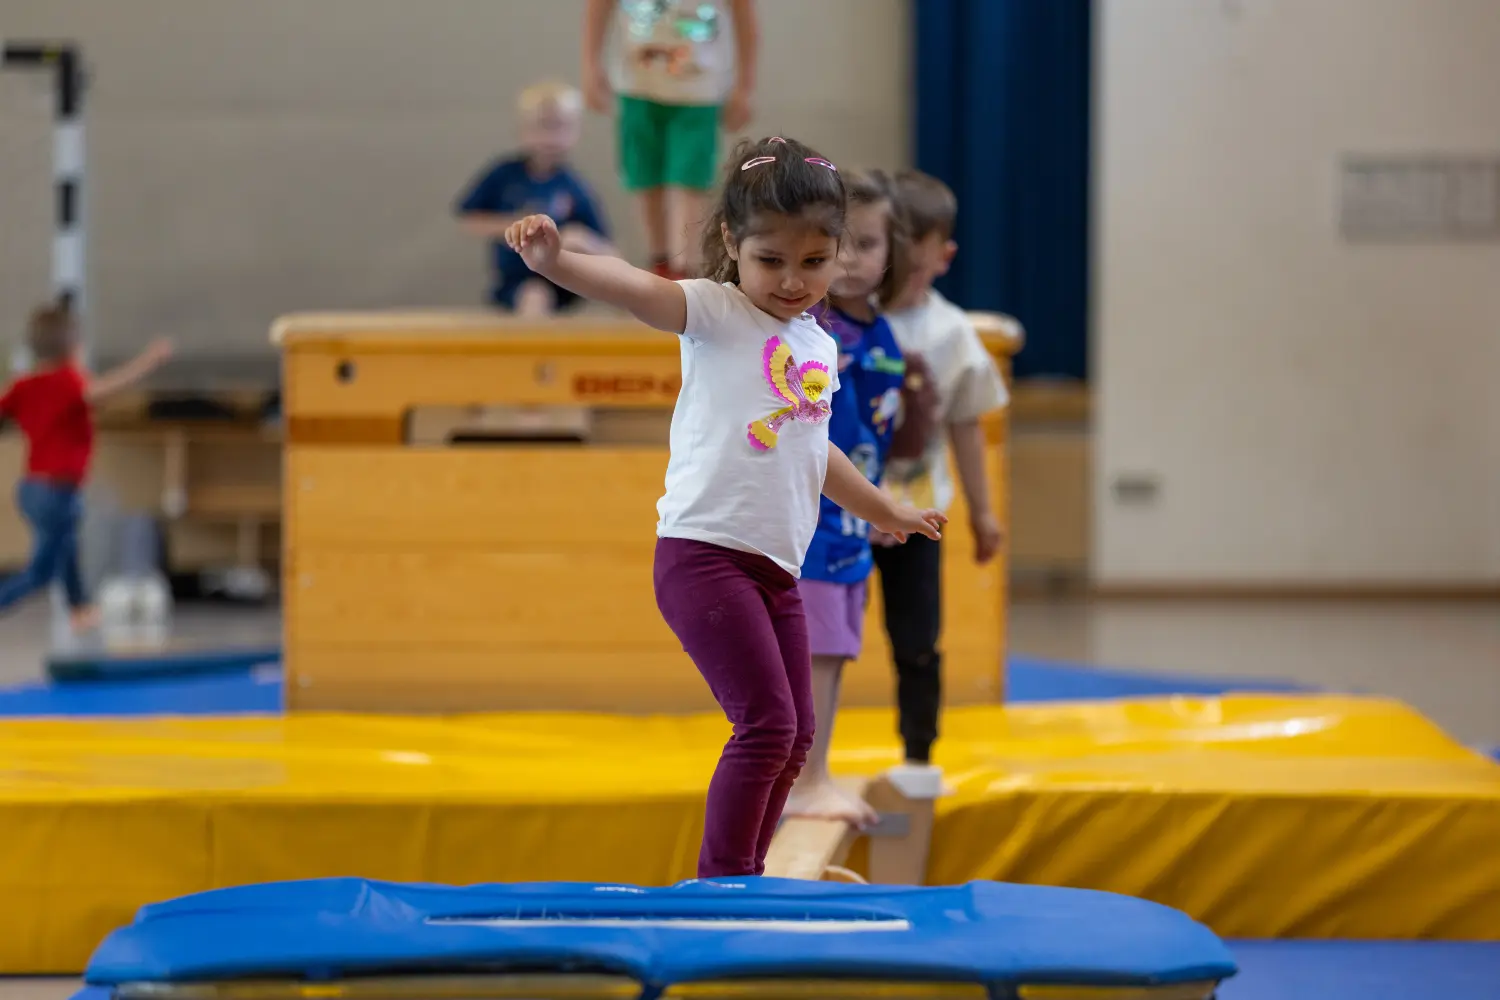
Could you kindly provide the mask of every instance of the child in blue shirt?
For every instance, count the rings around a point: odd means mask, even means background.
[[[829,437],[873,483],[879,483],[901,409],[905,364],[891,328],[878,311],[904,287],[908,261],[904,224],[891,181],[879,170],[844,175],[847,195],[846,228],[840,247],[839,263],[845,272],[830,285],[831,306],[822,318],[839,343],[840,387],[832,398]],[[807,619],[812,658],[815,729],[813,746],[783,815],[840,819],[864,827],[877,818],[867,803],[837,787],[829,772],[828,757],[843,665],[860,654],[867,599],[866,581],[874,569],[867,524],[825,499],[799,584]]]
[[[503,233],[513,222],[532,214],[547,214],[557,222],[565,250],[593,254],[613,254],[606,223],[591,191],[566,163],[581,130],[582,98],[577,89],[565,84],[543,83],[524,90],[518,103],[522,155],[495,162],[476,178],[458,204],[457,211],[469,232],[491,239],[495,276],[490,297],[493,304],[524,316],[544,316],[578,303],[575,295],[530,272],[520,256],[504,244]]]

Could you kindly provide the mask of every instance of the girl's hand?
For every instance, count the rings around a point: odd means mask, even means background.
[[[554,265],[562,248],[562,241],[555,221],[546,215],[531,215],[514,222],[505,232],[505,241],[510,248],[520,254],[523,260],[532,271],[540,273]]]
[[[935,509],[919,509],[902,504],[892,504],[891,509],[877,521],[870,522],[872,527],[893,537],[897,543],[905,543],[911,534],[921,534],[935,541],[941,539],[941,526],[947,522],[946,515]]]

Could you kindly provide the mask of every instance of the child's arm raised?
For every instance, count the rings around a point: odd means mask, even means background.
[[[171,356],[173,349],[169,340],[157,339],[135,358],[101,375],[89,378],[85,391],[86,401],[93,403],[126,389],[143,379],[158,368]]]
[[[898,503],[868,480],[839,448],[829,443],[828,466],[822,493],[846,511],[864,520],[877,530],[893,536],[903,544],[911,533],[919,533],[935,541],[941,538],[941,527],[948,519],[935,509],[919,509]]]
[[[561,238],[554,220],[544,215],[533,215],[517,221],[506,232],[507,245],[518,252],[531,270],[557,285],[588,299],[600,301],[625,309],[647,325],[666,332],[683,334],[687,319],[686,296],[677,283],[640,269],[619,258],[570,252],[562,249]]]

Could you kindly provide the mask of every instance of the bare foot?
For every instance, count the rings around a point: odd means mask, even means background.
[[[90,605],[77,608],[72,611],[70,617],[70,626],[75,633],[92,631],[100,624],[100,616],[96,607]]]
[[[879,821],[879,813],[867,802],[857,794],[841,787],[840,791],[851,804],[851,806],[859,811],[861,818],[856,825],[860,830],[866,830],[876,825]]]
[[[789,818],[795,817],[838,820],[848,823],[862,829],[874,823],[878,817],[868,804],[841,789],[837,784],[827,780],[813,782],[804,787],[800,785],[794,787],[783,811],[783,816]]]

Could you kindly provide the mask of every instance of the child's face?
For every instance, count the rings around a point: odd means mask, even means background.
[[[736,245],[725,227],[723,234],[730,255],[738,264],[741,291],[761,310],[783,321],[795,318],[823,299],[838,271],[837,264],[838,241],[817,228],[791,219],[764,232],[747,237]]]
[[[580,117],[555,106],[543,106],[522,120],[520,131],[521,145],[531,159],[546,165],[560,164],[566,160],[578,141],[581,128]]]
[[[924,290],[938,278],[947,273],[949,266],[957,248],[954,242],[939,232],[933,232],[914,242],[912,248],[912,270],[911,281],[914,287],[920,286]]]
[[[846,213],[846,231],[839,245],[838,262],[841,271],[831,284],[830,291],[837,299],[865,299],[879,287],[888,265],[889,251],[889,201],[851,206]]]

